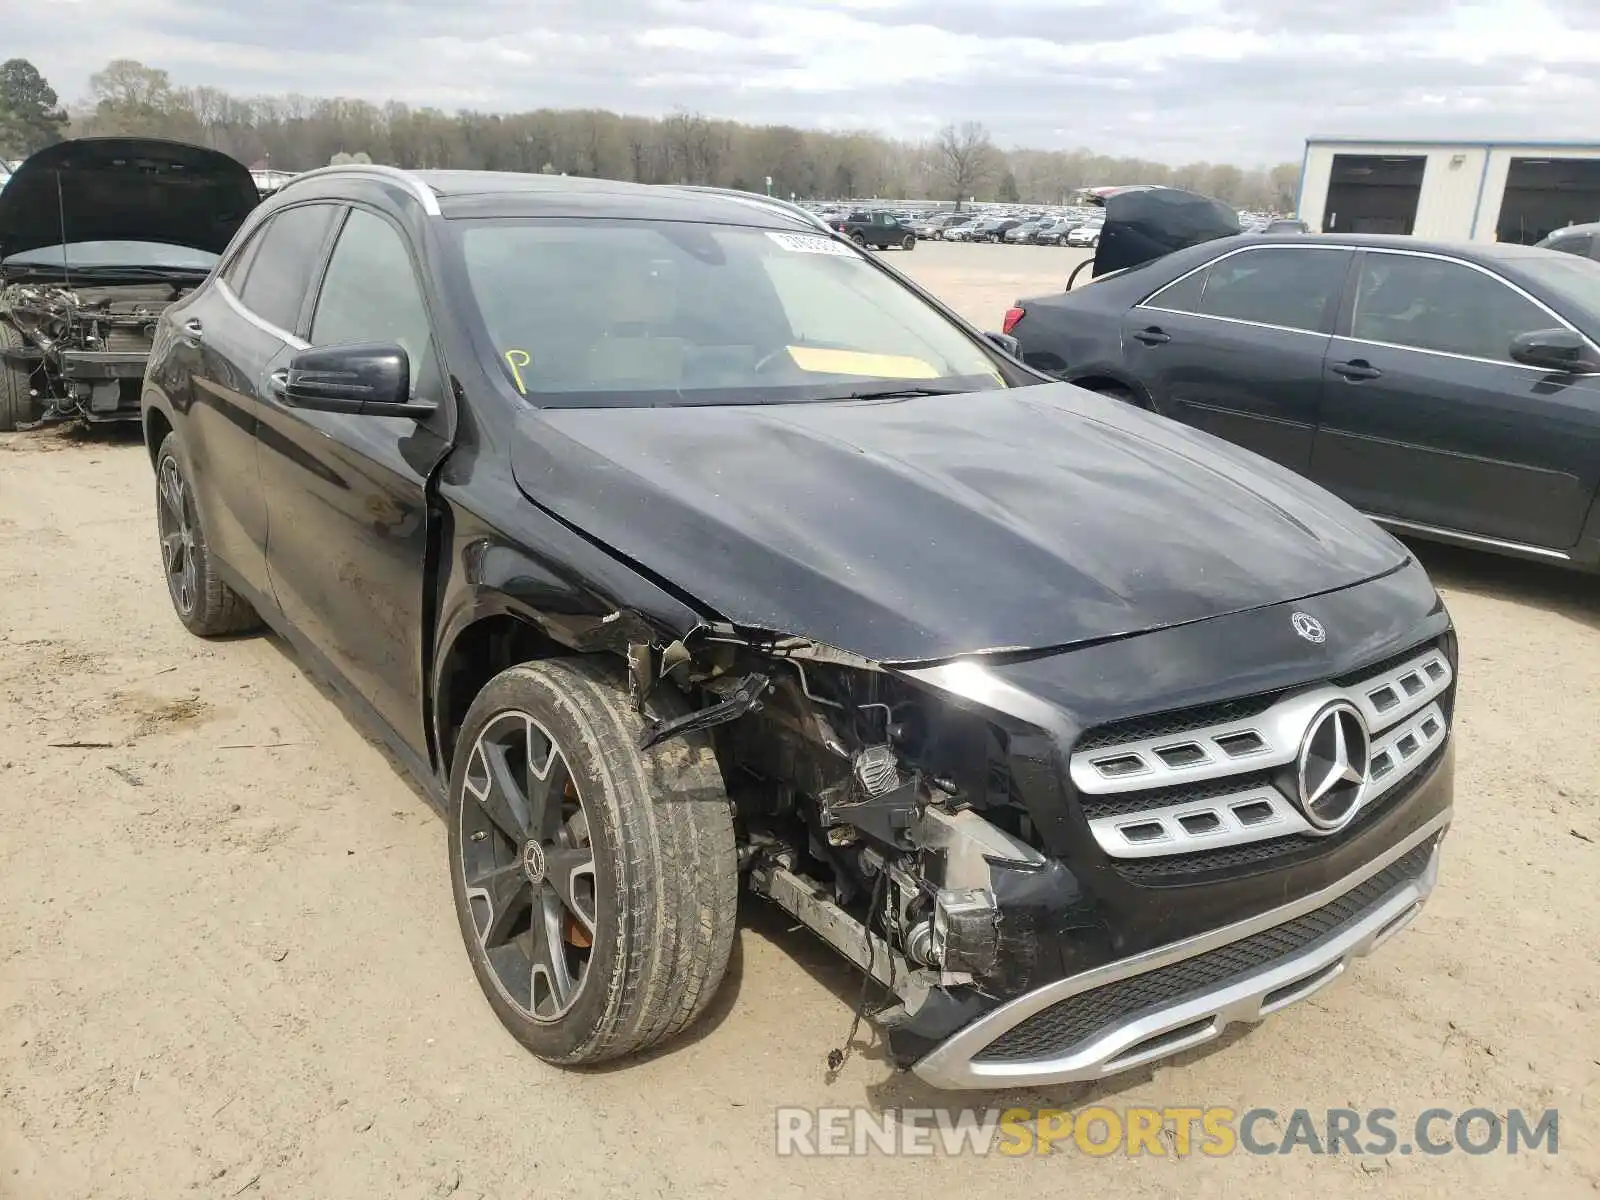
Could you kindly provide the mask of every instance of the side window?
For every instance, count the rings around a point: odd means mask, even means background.
[[[1187,313],[1198,312],[1202,294],[1210,268],[1202,268],[1168,285],[1144,302],[1146,306]]]
[[[413,392],[431,395],[437,390],[430,327],[425,305],[402,234],[384,219],[362,209],[352,209],[335,245],[318,298],[310,332],[311,344],[320,346],[362,342],[397,342],[406,352],[410,362]]]
[[[245,306],[263,319],[286,331],[293,331],[336,208],[328,204],[315,204],[284,210],[274,215],[254,239],[261,244],[254,252],[240,297]]]
[[[258,226],[251,234],[246,243],[234,257],[222,275],[224,281],[236,296],[240,295],[242,287],[250,266],[263,240],[262,233],[263,226]]]
[[[1584,257],[1589,257],[1592,251],[1594,239],[1590,234],[1580,234],[1560,238],[1549,243],[1549,248]]]
[[[1250,250],[1217,260],[1210,268],[1197,311],[1203,314],[1313,332],[1330,332],[1337,303],[1342,291],[1349,263],[1348,251],[1301,249],[1284,247]]]
[[[1461,263],[1420,256],[1367,252],[1361,270],[1351,328],[1351,338],[1509,362],[1509,346],[1516,334],[1558,326],[1558,320],[1499,280]]]

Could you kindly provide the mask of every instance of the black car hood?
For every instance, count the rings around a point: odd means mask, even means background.
[[[1237,211],[1218,200],[1181,189],[1155,185],[1133,185],[1127,187],[1101,190],[1096,199],[1105,209],[1106,217],[1095,256],[1094,276],[1135,267],[1177,250],[1242,232]]]
[[[0,257],[66,242],[111,241],[147,241],[187,247],[220,254],[260,197],[247,167],[219,151],[178,142],[143,138],[84,138],[54,144],[25,159],[0,192]]]
[[[1042,649],[1179,624],[1337,589],[1391,571],[1407,558],[1399,543],[1331,495],[1269,462],[1204,434],[1066,384],[890,401],[723,407],[538,410],[520,419],[511,456],[518,484],[532,501],[736,623],[806,637],[882,662],[926,661],[994,649]]]

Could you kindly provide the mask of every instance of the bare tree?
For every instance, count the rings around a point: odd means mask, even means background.
[[[954,198],[957,208],[994,174],[999,158],[987,129],[980,122],[968,121],[958,126],[949,124],[937,136],[934,147],[937,172],[947,192]]]

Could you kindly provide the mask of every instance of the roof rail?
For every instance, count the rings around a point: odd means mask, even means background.
[[[821,217],[797,204],[772,196],[735,189],[701,185],[670,185],[679,190],[721,195],[765,208],[778,210],[797,217],[830,234],[834,232]]]
[[[332,165],[307,171],[296,175],[278,188],[276,192],[281,193],[290,187],[309,179],[324,177],[334,174],[357,174],[377,177],[398,183],[413,194],[420,202],[425,213],[430,216],[440,216],[441,212],[436,194],[417,176],[400,168],[381,164],[351,163]]]

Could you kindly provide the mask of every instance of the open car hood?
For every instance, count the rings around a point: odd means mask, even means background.
[[[39,151],[23,162],[0,191],[0,257],[47,246],[90,241],[140,241],[170,244],[220,254],[260,197],[246,166],[219,151],[178,142],[143,138],[85,138],[62,142]]]
[[[1242,232],[1237,211],[1220,201],[1182,189],[1153,185],[1135,185],[1094,190],[1091,199],[1105,208],[1106,216],[1095,258],[1093,276],[1135,267],[1177,250]]]
[[[1052,648],[1178,624],[1331,591],[1388,572],[1407,561],[1398,543],[1333,496],[1274,464],[1204,434],[1065,384],[888,401],[733,406],[534,410],[519,422],[511,453],[517,483],[532,502],[736,624],[810,638],[881,662],[922,662],[987,650]]]

